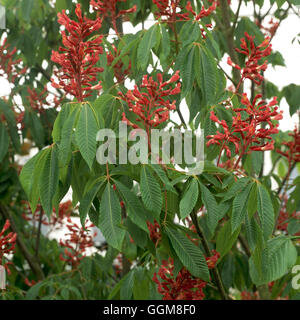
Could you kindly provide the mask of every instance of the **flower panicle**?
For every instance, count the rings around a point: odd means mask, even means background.
[[[102,35],[96,37],[92,40],[86,41],[85,39],[91,35],[94,32],[100,29],[102,25],[102,19],[98,17],[95,21],[82,16],[81,6],[78,3],[75,11],[78,21],[71,20],[65,12],[64,10],[60,13],[58,13],[58,22],[65,27],[66,31],[61,31],[62,37],[63,47],[58,48],[61,53],[53,50],[51,60],[61,66],[60,70],[55,70],[54,75],[58,78],[58,83],[52,78],[52,86],[58,89],[62,89],[67,93],[75,96],[77,100],[81,102],[87,97],[91,95],[90,91],[94,90],[98,91],[102,88],[100,82],[94,84],[97,80],[97,75],[99,72],[103,72],[103,68],[95,67],[99,60],[99,55],[103,53],[103,49],[101,45],[103,37]]]
[[[128,104],[130,113],[131,111],[137,116],[135,120],[142,123],[147,130],[157,126],[169,119],[169,112],[176,109],[175,100],[171,102],[164,97],[166,97],[179,94],[181,85],[178,81],[180,79],[179,75],[179,71],[176,71],[174,75],[167,81],[163,81],[163,77],[162,74],[157,74],[157,78],[158,82],[153,79],[152,77],[144,76],[140,88],[146,90],[140,90],[136,84],[133,90],[128,90],[126,94],[119,92],[120,98]],[[128,120],[125,113],[123,113],[123,121],[134,128],[140,128],[142,127]],[[175,89],[174,87],[165,88],[175,83],[176,83]]]

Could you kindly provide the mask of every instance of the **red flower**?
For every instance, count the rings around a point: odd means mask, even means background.
[[[131,68],[131,62],[130,60],[128,66],[125,70],[123,62],[120,59],[118,62],[114,64],[113,68],[114,72],[114,75],[117,80],[118,83],[123,83],[126,77],[130,72]],[[114,45],[112,45],[113,52],[108,52],[106,53],[107,57],[107,65],[110,66],[113,64],[114,60],[118,58],[120,54],[120,53]]]
[[[131,8],[127,10],[121,10],[117,12],[117,3],[120,2],[125,2],[128,0],[108,0],[110,1],[104,0],[91,0],[90,3],[94,10],[100,13],[103,19],[104,18],[110,16],[111,18],[112,24],[115,31],[118,35],[117,20],[117,19],[124,15],[131,13],[136,12],[136,5],[135,5]]]
[[[175,279],[173,272],[174,266],[173,259],[169,258],[169,261],[163,261],[158,273],[154,273],[153,280],[158,286],[158,292],[163,295],[163,300],[202,300],[205,296],[202,289],[206,286],[206,282],[200,279],[194,278],[186,268],[182,268],[178,274]],[[159,276],[161,280],[158,279],[157,275]]]
[[[127,102],[130,111],[137,115],[136,122],[142,122],[148,133],[152,127],[156,127],[169,119],[169,111],[176,109],[175,102],[174,100],[171,104],[170,101],[163,99],[167,96],[179,94],[181,84],[178,82],[175,88],[166,89],[164,88],[179,80],[178,70],[169,80],[164,82],[161,74],[157,74],[158,82],[155,82],[151,76],[148,80],[147,74],[143,78],[141,88],[146,88],[148,92],[140,91],[135,84],[134,90],[128,90],[125,96],[123,93],[119,92],[121,99]],[[134,124],[127,119],[125,113],[123,113],[123,121],[134,128],[139,128],[138,124]]]
[[[0,233],[0,266],[1,264],[5,254],[9,254],[14,252],[16,243],[17,235],[16,233],[10,232],[5,236],[5,232],[10,228],[10,221],[7,219]],[[10,273],[10,269],[9,271],[8,265],[12,262],[8,262],[4,264],[4,265],[9,275]]]
[[[148,220],[147,222],[147,226],[150,234],[150,238],[153,243],[154,243],[156,247],[161,239],[161,237],[160,226],[156,220],[154,220],[154,224],[151,224]]]
[[[270,37],[274,37],[275,34],[279,26],[279,22],[275,22],[272,17],[268,22],[268,26],[263,26],[261,22],[260,24],[258,20],[254,21],[261,30],[266,30],[265,35],[269,35]]]
[[[213,255],[209,257],[207,257],[205,258],[209,269],[213,269],[216,265],[218,260],[219,260],[220,256],[220,253],[215,250],[212,250]]]
[[[215,11],[217,6],[217,1],[212,1],[212,5],[207,9],[205,9],[204,4],[202,7],[199,13],[198,14],[193,10],[190,0],[187,4],[186,9],[196,18],[194,19],[198,21],[201,19],[205,17],[208,17],[211,13]]]
[[[278,124],[274,125],[272,121],[282,119],[282,111],[278,112],[278,106],[272,107],[277,104],[277,98],[275,97],[267,104],[264,100],[258,101],[261,97],[261,95],[256,95],[251,104],[246,94],[244,93],[241,102],[244,107],[232,109],[234,114],[232,118],[233,120],[232,124],[230,128],[225,120],[219,120],[212,110],[210,119],[218,124],[223,129],[222,132],[218,131],[215,135],[210,135],[206,137],[209,139],[207,146],[214,144],[221,145],[221,148],[218,163],[219,164],[220,157],[223,150],[225,150],[227,158],[231,158],[232,156],[230,148],[230,144],[235,145],[235,153],[240,155],[237,162],[236,161],[235,168],[236,168],[243,154],[253,151],[261,151],[272,150],[274,147],[274,141],[270,135],[278,133]],[[240,112],[244,112],[243,116]]]
[[[290,164],[293,162],[300,162],[300,129],[296,127],[292,133],[288,133],[290,134],[288,135],[292,137],[292,140],[287,142],[285,141],[281,142],[282,145],[286,146],[286,151],[284,152],[279,149],[276,149],[276,152],[282,155],[287,158],[287,159]]]
[[[97,235],[96,231],[93,235],[90,235],[88,229],[94,226],[93,224],[87,225],[84,227],[86,228],[80,227],[69,218],[67,219],[68,223],[66,226],[71,232],[64,234],[70,238],[64,241],[60,239],[60,245],[66,248],[64,250],[64,255],[60,254],[60,259],[69,263],[72,265],[72,268],[76,268],[80,263],[80,261],[85,257],[86,249],[94,246],[93,238]]]
[[[262,43],[256,46],[254,42],[254,36],[250,36],[246,31],[245,34],[246,39],[244,38],[241,39],[241,46],[240,44],[241,49],[237,48],[235,50],[240,53],[246,55],[247,57],[243,70],[239,65],[233,63],[230,57],[228,58],[227,63],[233,67],[241,71],[241,78],[236,90],[238,89],[244,79],[249,79],[259,85],[260,85],[263,79],[265,78],[261,75],[261,71],[265,71],[267,68],[267,60],[263,64],[259,64],[259,60],[270,55],[272,50],[272,46],[270,43],[270,38],[266,37]],[[249,44],[250,50],[248,47]]]
[[[52,50],[52,61],[61,65],[61,70],[54,72],[60,82],[56,83],[52,78],[52,86],[56,88],[63,88],[65,92],[71,94],[76,97],[78,101],[82,102],[87,97],[91,95],[88,91],[95,90],[99,91],[101,87],[100,83],[94,85],[90,84],[98,79],[96,76],[98,72],[102,72],[104,68],[95,67],[95,66],[99,59],[99,55],[103,53],[103,49],[100,45],[102,42],[102,35],[98,36],[94,39],[89,41],[83,41],[94,32],[100,29],[102,21],[99,17],[94,21],[82,16],[81,8],[80,4],[77,4],[75,12],[78,19],[78,22],[71,20],[66,14],[64,10],[60,13],[58,13],[58,22],[65,27],[69,35],[67,35],[65,31],[62,31],[62,39],[64,46],[60,48],[61,53]]]
[[[3,43],[0,46],[0,77],[3,77],[5,74],[7,78],[11,83],[14,83],[17,78],[26,72],[27,68],[21,66],[21,59],[14,60],[14,56],[17,50],[16,48],[13,48],[10,52],[9,47],[10,45],[6,43],[8,39],[4,39]]]
[[[162,21],[170,23],[174,23],[177,19],[189,20],[189,13],[182,13],[183,8],[180,4],[181,0],[152,0],[155,5],[156,5],[158,10],[155,14],[157,18],[162,18]]]

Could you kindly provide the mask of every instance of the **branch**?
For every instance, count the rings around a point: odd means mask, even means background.
[[[212,255],[210,249],[209,250],[209,245],[202,230],[198,220],[197,217],[196,212],[193,210],[191,214],[191,217],[194,225],[203,247],[206,255],[209,257]],[[228,298],[222,282],[222,280],[218,269],[216,265],[212,270],[219,292],[223,300],[228,300]]]
[[[17,233],[17,240],[16,240],[21,252],[27,261],[31,269],[38,279],[39,280],[43,280],[45,277],[43,271],[40,266],[35,257],[28,250],[22,238],[23,238],[20,232],[19,232],[14,220],[8,209],[4,205],[0,204],[0,212],[4,219],[9,219],[11,225],[11,229],[12,229],[14,233]]]

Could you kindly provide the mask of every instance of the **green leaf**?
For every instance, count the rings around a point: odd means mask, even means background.
[[[284,236],[279,237],[268,240],[267,245],[264,249],[262,253],[262,270],[257,270],[257,267],[254,263],[253,256],[249,259],[250,275],[254,284],[259,285],[266,284],[270,282],[278,279],[285,275],[293,266],[296,262],[297,258],[297,251],[292,242],[289,238]]]
[[[233,201],[233,207],[231,220],[232,232],[234,232],[242,223],[244,219],[247,214],[247,209],[249,194],[252,187],[252,184],[248,184],[242,191],[237,194]]]
[[[209,272],[207,264],[205,259],[199,247],[195,245],[184,235],[180,232],[173,228],[166,227],[165,230],[178,257],[184,266],[190,271],[193,276],[200,278],[205,281],[209,281]]]
[[[6,155],[8,151],[9,143],[9,137],[5,126],[1,121],[0,123],[0,158],[0,162],[3,160]]]
[[[231,226],[231,222],[227,221],[219,232],[217,236],[216,243],[216,250],[220,253],[221,257],[222,257],[228,253],[233,246],[240,232],[240,227],[234,232],[232,234]]]
[[[49,217],[53,211],[53,207],[52,202],[58,187],[59,179],[59,172],[58,157],[57,146],[55,145],[47,149],[45,158],[43,160],[44,163],[41,172],[39,184],[41,203],[45,212]]]
[[[195,46],[192,46],[186,57],[185,63],[182,66],[181,72],[180,73],[182,80],[183,87],[182,89],[181,96],[182,100],[192,89],[195,75],[194,70],[194,62]]]
[[[140,67],[144,70],[148,65],[149,60],[151,52],[151,48],[152,50],[154,48],[156,44],[160,39],[159,25],[155,24],[148,30],[147,30],[143,36],[141,41],[138,47],[137,54],[137,62]]]
[[[121,222],[122,221],[121,216],[121,208],[119,200],[110,183],[108,183],[104,191],[101,201],[100,207],[99,228],[103,234],[107,242],[113,247],[121,251],[122,245],[124,238],[125,234],[125,230],[120,228]]]
[[[96,136],[99,128],[94,113],[88,104],[82,104],[76,129],[75,134],[76,139],[80,152],[82,156],[85,160],[90,168],[91,170],[95,157],[96,159]]]
[[[22,16],[26,22],[29,22],[31,15],[32,10],[34,5],[34,0],[22,0],[22,4],[21,6],[22,12]]]
[[[202,78],[197,81],[202,84],[201,85],[201,90],[205,99],[206,105],[210,105],[214,104],[215,100],[216,90],[216,80],[217,66],[213,56],[211,54],[206,48],[202,47],[198,47],[200,58],[200,77]],[[195,74],[198,76],[198,73]]]
[[[142,199],[145,206],[148,210],[155,214],[156,219],[159,221],[159,218],[162,207],[162,197],[160,185],[153,175],[151,171],[148,167],[144,165],[141,169],[140,183],[140,187]]]
[[[125,278],[120,289],[120,299],[123,300],[130,300],[132,296],[135,277],[135,269],[133,269],[123,278]]]
[[[201,197],[207,211],[207,223],[211,233],[213,234],[218,223],[220,214],[219,212],[218,205],[213,195],[206,186],[199,182],[201,191]]]
[[[120,182],[116,180],[114,180],[115,183],[118,191],[120,192],[121,197],[125,203],[125,208],[126,206],[127,213],[131,220],[133,222],[142,229],[148,233],[149,231],[147,225],[147,221],[151,221],[153,220],[151,216],[148,212],[144,207],[139,198],[130,190],[124,185]]]
[[[273,231],[275,222],[274,221],[274,211],[270,196],[268,192],[265,187],[261,184],[259,183],[257,186],[257,193],[258,205],[257,209],[261,224],[264,237],[266,241],[272,233]]]
[[[188,186],[180,202],[180,215],[181,219],[185,219],[192,211],[193,209],[196,205],[198,198],[199,191],[198,187],[198,183],[196,179],[192,178],[190,181]]]
[[[293,84],[291,84],[287,86],[282,89],[282,94],[285,98],[289,106],[290,117],[291,116],[300,108],[300,86],[292,83]]]
[[[28,198],[32,213],[35,212],[40,195],[39,181],[42,170],[44,164],[45,158],[47,155],[48,150],[45,149],[41,151],[28,161],[26,163],[23,167],[19,177],[23,188]]]
[[[73,131],[76,121],[76,119],[79,113],[79,106],[78,104],[78,108],[73,109],[73,110],[69,116],[66,120],[62,128],[61,133],[61,141],[59,145],[59,160],[62,165],[63,166],[67,165],[68,160],[71,158],[71,143],[73,135]]]
[[[224,197],[222,201],[224,202],[236,196],[238,192],[239,192],[244,189],[247,184],[251,182],[251,179],[247,177],[243,177],[233,184],[230,188],[224,195]]]
[[[80,202],[79,210],[81,223],[83,227],[85,224],[86,218],[92,204],[92,202],[99,191],[101,187],[105,181],[106,177],[101,177],[96,179],[96,180],[85,193],[81,201]]]
[[[168,178],[166,173],[162,167],[158,164],[152,164],[150,165],[153,170],[154,170],[158,177],[162,182],[165,186],[166,190],[168,190],[175,194],[177,194],[177,192],[175,188],[172,185]]]

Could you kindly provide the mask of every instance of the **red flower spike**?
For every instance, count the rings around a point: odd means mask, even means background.
[[[170,24],[174,23],[177,19],[188,20],[189,20],[189,13],[184,13],[182,12],[184,8],[180,5],[181,0],[152,0],[155,5],[156,5],[158,10],[155,14],[155,15],[157,19],[161,18],[163,22],[166,22]]]
[[[186,268],[182,268],[178,274],[175,279],[173,272],[174,268],[174,264],[173,259],[170,258],[168,261],[163,261],[158,273],[154,273],[153,280],[157,285],[157,289],[159,293],[163,295],[163,300],[202,300],[205,296],[202,289],[206,286],[206,282],[200,279],[194,278]],[[160,278],[159,280],[158,275]]]
[[[61,66],[61,70],[54,71],[54,75],[58,78],[58,84],[52,79],[52,86],[55,88],[63,88],[67,94],[68,93],[76,97],[78,101],[82,102],[87,97],[92,94],[88,93],[92,90],[100,91],[101,87],[100,83],[94,85],[90,84],[97,81],[97,73],[103,71],[103,68],[95,67],[99,59],[99,55],[103,53],[103,48],[100,46],[102,42],[102,36],[99,36],[92,40],[88,41],[83,41],[94,32],[100,29],[102,21],[99,17],[94,21],[82,16],[81,8],[80,4],[77,4],[75,12],[78,19],[78,22],[71,20],[66,14],[64,10],[60,13],[58,13],[58,23],[65,27],[66,31],[62,31],[62,39],[64,47],[60,47],[61,53],[52,50],[52,55],[51,60]],[[66,30],[70,34],[67,35]]]
[[[90,4],[97,13],[98,11],[98,15],[101,15],[102,19],[103,19],[110,16],[114,30],[118,35],[117,20],[117,19],[125,15],[136,12],[136,5],[135,5],[131,8],[127,10],[121,10],[117,13],[117,3],[120,2],[125,2],[128,0],[108,0],[110,1],[104,0],[90,0]]]
[[[0,46],[0,77],[7,77],[7,78],[10,83],[14,83],[17,78],[21,76],[26,72],[27,68],[21,66],[21,59],[14,60],[14,57],[16,53],[17,49],[13,48],[10,52],[10,46],[7,42],[7,39],[4,39],[3,43]]]
[[[158,74],[157,76],[158,82],[155,82],[152,77],[144,76],[142,82],[141,88],[145,88],[146,92],[141,90],[135,85],[134,90],[128,90],[126,94],[119,92],[120,98],[128,104],[130,111],[136,114],[136,121],[142,123],[146,129],[148,134],[151,128],[156,127],[169,119],[169,112],[176,109],[175,102],[170,103],[170,101],[163,98],[180,93],[180,82],[177,82],[179,79],[179,71],[177,71],[167,82],[163,82],[162,75]],[[134,128],[141,128],[141,127],[129,121],[124,112],[123,117],[123,121]],[[175,83],[176,81],[177,83],[175,88],[164,89],[165,87]]]
[[[239,160],[240,160],[243,154],[253,151],[261,151],[272,150],[274,147],[274,141],[270,135],[278,133],[278,124],[274,126],[273,121],[282,119],[282,111],[279,112],[277,106],[273,107],[277,101],[275,96],[268,104],[263,100],[260,100],[261,95],[256,96],[251,103],[244,92],[241,100],[242,106],[239,108],[231,108],[234,114],[232,118],[233,122],[230,128],[224,120],[220,121],[213,111],[211,111],[210,119],[218,124],[221,130],[218,130],[216,134],[207,136],[208,141],[206,145],[209,146],[213,144],[217,144],[222,146],[219,154],[218,165],[222,151],[225,150],[228,158],[231,158],[231,152],[229,146],[232,143],[235,147],[235,153],[239,155],[239,159],[236,163],[235,168],[237,168]],[[242,119],[241,112],[246,112]]]
[[[60,240],[60,245],[66,248],[64,250],[64,255],[60,254],[60,260],[65,261],[71,264],[72,268],[77,268],[81,261],[85,256],[87,248],[93,247],[94,243],[93,239],[96,235],[96,232],[92,235],[89,234],[89,229],[95,225],[91,224],[87,225],[84,227],[86,228],[80,227],[69,218],[67,218],[68,223],[66,226],[70,232],[64,235],[70,238],[64,241]]]
[[[292,133],[288,133],[290,134],[288,135],[292,137],[292,140],[287,142],[285,141],[281,143],[282,145],[286,146],[286,151],[284,152],[279,149],[276,149],[276,152],[286,157],[290,165],[294,162],[300,162],[300,129],[296,127]]]
[[[266,37],[260,45],[256,46],[254,42],[254,36],[250,36],[246,31],[245,33],[245,38],[242,38],[240,48],[242,49],[236,48],[235,50],[240,53],[247,56],[244,69],[243,69],[238,65],[233,63],[230,57],[228,58],[227,63],[241,72],[241,78],[236,90],[240,87],[241,83],[246,79],[253,81],[259,86],[264,78],[261,74],[261,71],[265,71],[267,68],[267,60],[263,64],[259,64],[259,60],[270,55],[272,51],[272,46],[270,43],[270,38]]]

